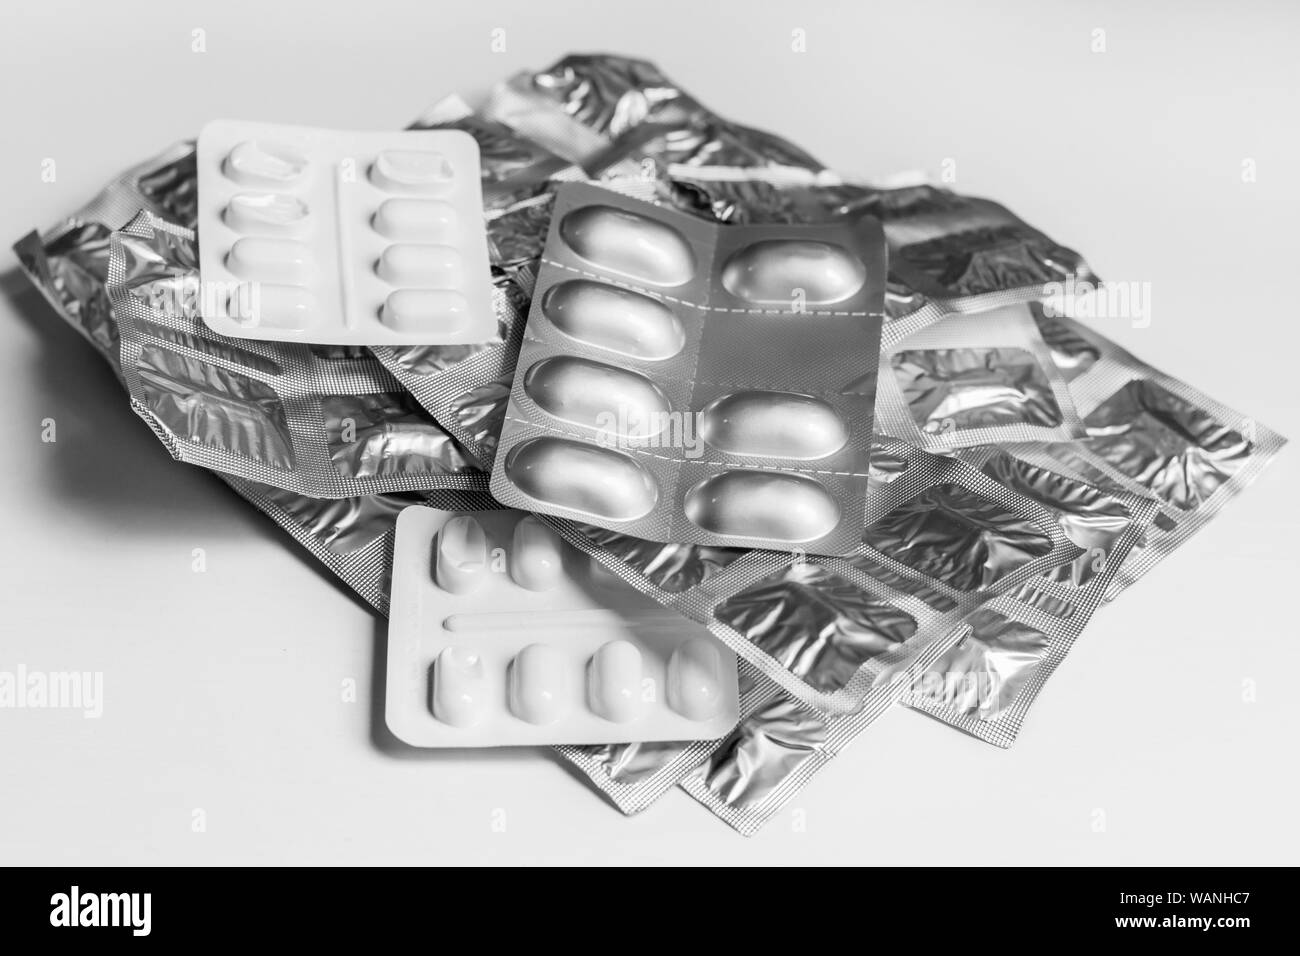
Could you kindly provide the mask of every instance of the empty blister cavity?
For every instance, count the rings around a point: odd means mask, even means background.
[[[917,620],[888,602],[878,600],[848,580],[816,564],[801,564],[780,570],[720,603],[714,612],[717,619],[729,625],[811,685],[824,692],[833,692],[847,685],[863,663],[902,644],[917,632]]]
[[[661,361],[678,354],[685,345],[685,331],[678,317],[662,302],[637,292],[588,280],[576,279],[562,282],[550,288],[543,297],[541,309],[549,321],[565,335],[597,348],[645,361]]]
[[[670,657],[667,678],[667,695],[669,706],[678,713],[692,720],[703,721],[714,717],[723,707],[723,659],[720,649],[712,639],[700,637],[690,639],[677,647]]]
[[[539,361],[530,367],[524,377],[524,391],[539,407],[560,420],[595,429],[612,436],[633,439],[645,439],[657,434],[666,426],[670,404],[663,392],[646,377],[637,373],[578,357],[558,356]]]
[[[1147,379],[1133,379],[1085,418],[1090,448],[1124,475],[1142,485],[1170,505],[1187,511],[1201,506],[1250,459],[1252,444],[1243,434],[1226,426],[1210,413]]]
[[[282,187],[294,185],[304,179],[308,165],[307,157],[289,145],[272,141],[249,140],[239,143],[231,151],[223,163],[223,171],[228,178],[243,185],[258,187]]]
[[[988,587],[1052,549],[1052,539],[1033,520],[1019,515],[997,501],[953,483],[934,486],[902,504],[872,524],[864,532],[864,542],[898,562],[963,592]]]
[[[456,237],[458,231],[455,208],[448,203],[435,200],[393,198],[381,203],[373,218],[372,224],[376,231],[387,238],[400,241],[434,243],[447,243]]]
[[[233,196],[223,215],[224,221],[233,229],[241,232],[276,235],[293,234],[301,230],[308,217],[308,208],[303,201],[294,196],[274,193],[252,193]]]
[[[463,515],[449,519],[438,534],[436,543],[435,562],[435,580],[441,589],[458,594],[473,591],[483,585],[489,573],[487,540],[482,526],[471,516]]]
[[[227,255],[227,265],[231,272],[243,278],[258,280],[275,283],[301,283],[311,277],[314,261],[311,247],[305,243],[290,239],[259,237],[241,237],[235,241]]]
[[[432,713],[442,722],[459,727],[471,727],[479,723],[493,702],[489,701],[485,671],[481,657],[471,650],[451,645],[440,652],[435,663],[432,698]]]
[[[628,455],[608,449],[569,440],[553,438],[536,438],[517,444],[506,458],[505,471],[511,481],[525,494],[549,504],[596,517],[617,521],[633,520],[647,514],[658,500],[658,490],[652,477]]]
[[[636,720],[644,710],[641,685],[642,677],[642,657],[636,646],[627,641],[612,641],[600,647],[590,662],[588,677],[588,700],[592,710],[608,720],[618,723],[626,723]]]
[[[701,414],[699,429],[702,439],[716,449],[733,455],[804,460],[820,459],[834,453],[848,443],[849,431],[845,422],[828,404],[814,397],[785,392],[753,390],[724,395],[710,403]]]
[[[989,610],[979,610],[966,620],[972,632],[940,658],[917,681],[914,692],[959,713],[985,720],[995,719],[1013,700],[1035,671],[1047,648],[1049,638],[1039,630]]]
[[[532,591],[551,591],[560,584],[564,575],[563,552],[564,545],[554,531],[545,525],[537,517],[529,515],[522,518],[516,525],[513,533],[510,560],[510,574],[515,583]]]
[[[723,268],[721,277],[724,288],[736,297],[762,305],[828,305],[843,301],[861,289],[867,278],[865,264],[842,247],[819,241],[798,239],[774,239],[757,242],[733,254]]]
[[[399,332],[416,333],[425,332],[452,333],[465,327],[469,320],[469,306],[465,297],[456,291],[436,289],[399,289],[388,295],[381,310],[381,319],[385,325]]]
[[[834,529],[839,519],[839,508],[826,489],[812,479],[800,475],[760,471],[732,471],[721,473],[698,484],[687,493],[684,504],[685,515],[699,527],[718,534],[760,538],[793,544],[811,541],[823,537]]]
[[[544,644],[531,644],[521,650],[510,664],[508,700],[511,712],[517,717],[531,724],[542,725],[554,723],[568,711],[569,665],[563,654],[555,648]]]
[[[436,289],[454,289],[461,283],[463,276],[462,260],[459,253],[453,246],[432,244],[398,243],[388,246],[381,255],[376,267],[379,276],[393,285]]]
[[[378,154],[370,170],[370,180],[379,188],[394,192],[416,192],[437,194],[450,190],[454,177],[453,169],[446,156],[439,152],[419,150],[385,150]]]
[[[668,287],[678,286],[692,278],[695,270],[695,259],[690,246],[682,235],[670,226],[640,215],[609,206],[593,205],[579,208],[566,215],[560,225],[560,237],[578,256],[610,272],[653,285]]]
[[[960,348],[927,350],[901,350],[890,357],[894,373],[916,425],[927,434],[1017,424],[1051,427],[1062,423],[1062,415],[1045,372],[1030,352],[1015,348]]]

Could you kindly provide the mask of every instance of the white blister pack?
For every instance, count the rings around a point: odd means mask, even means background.
[[[394,551],[386,678],[386,722],[392,734],[409,745],[432,748],[552,744],[592,744],[715,739],[732,730],[739,716],[736,658],[703,627],[656,603],[568,544],[536,517],[513,509],[456,513],[415,505],[399,514]]]
[[[220,119],[204,126],[197,146],[200,312],[210,329],[227,337],[337,345],[469,344],[489,340],[496,332],[482,204],[478,145],[470,135],[458,130],[356,132]]]

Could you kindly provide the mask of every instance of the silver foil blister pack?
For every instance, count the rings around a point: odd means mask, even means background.
[[[876,407],[876,430],[930,451],[943,452],[970,446],[1019,442],[1068,441],[1083,435],[1084,430],[1063,374],[1058,369],[1034,321],[1029,304],[1017,304],[979,313],[955,313],[884,348],[881,354]]]
[[[575,183],[560,190],[493,471],[492,493],[505,504],[596,524],[649,540],[846,553],[854,548],[862,527],[875,381],[861,366],[879,350],[879,297],[884,264],[878,225],[868,218],[818,226],[722,227],[594,187]]]

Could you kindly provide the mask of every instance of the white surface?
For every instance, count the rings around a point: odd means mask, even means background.
[[[459,513],[479,527],[477,554],[443,550],[443,527],[458,514],[418,505],[404,509],[398,519],[386,661],[385,723],[396,738],[419,748],[717,739],[734,728],[739,714],[736,658],[701,626],[681,627],[681,616],[641,594],[567,543],[536,518],[505,510]],[[633,649],[636,675],[627,681],[597,682],[594,677],[613,673],[596,667],[596,654],[615,643]],[[559,667],[520,668],[521,653],[535,646]],[[520,546],[516,534],[521,522],[542,536]],[[538,573],[546,560],[555,576],[545,588]],[[691,661],[713,661],[714,668],[691,667]],[[443,655],[450,651],[455,664],[443,670]],[[453,569],[444,579],[444,553]],[[622,686],[629,693],[603,695]],[[598,711],[596,701],[611,705]],[[688,648],[702,644],[695,656]],[[431,673],[434,693],[430,709]]]
[[[487,341],[496,331],[483,216],[478,142],[459,130],[373,132],[311,128],[289,124],[220,120],[204,124],[197,146],[199,201],[200,264],[204,295],[213,295],[216,308],[205,308],[203,321],[219,333],[230,337],[340,345],[412,345],[457,344]],[[235,200],[262,198],[298,204],[299,219],[276,229],[257,224],[243,229],[226,214]],[[444,221],[422,235],[396,235],[381,225],[384,208],[395,201],[440,211]],[[256,154],[267,151],[296,158],[297,171],[277,179],[240,172],[237,149]],[[438,181],[403,184],[384,175],[385,164],[406,157],[425,163],[436,161],[447,176]],[[274,260],[240,262],[240,248],[250,242],[291,250],[292,275],[274,275],[271,270],[286,264]],[[306,303],[298,322],[270,315],[273,291],[297,297]],[[436,304],[402,317],[400,300],[418,292]],[[234,294],[232,314],[227,314],[226,297],[210,290]],[[419,266],[436,263],[432,276]]]
[[[1292,676],[1300,662],[1294,599],[1300,529],[1294,447],[1199,536],[1098,617],[1038,701],[1015,748],[1003,753],[912,712],[893,711],[858,740],[753,840],[741,839],[679,791],[639,817],[625,820],[543,752],[419,753],[390,746],[375,701],[380,623],[215,479],[172,460],[127,406],[106,366],[10,273],[1,327],[5,616],[0,668],[103,671],[105,707],[98,721],[57,710],[0,710],[0,862],[800,863],[1295,863],[1300,849]],[[834,166],[860,173],[956,169],[958,188],[995,198],[1087,256],[1103,277],[1153,283],[1153,319],[1148,329],[1109,322],[1101,329],[1145,358],[1292,437],[1300,438],[1295,382],[1300,352],[1293,293],[1300,190],[1300,61],[1293,55],[1300,10],[1285,4],[1082,4],[714,4],[468,3],[275,4],[225,1],[201,4],[7,4],[0,34],[5,149],[0,153],[0,215],[8,241],[75,208],[119,170],[223,114],[350,128],[398,128],[444,92],[477,90],[523,65],[545,66],[565,52],[608,48],[647,56],[723,115],[778,130]],[[41,419],[57,419],[57,443],[40,442]],[[791,52],[794,29],[806,30],[806,53]],[[207,53],[190,52],[196,28],[205,30]],[[58,178],[42,182],[42,160],[53,158]],[[1243,160],[1254,160],[1257,181],[1242,182]],[[1105,30],[1106,53],[1092,53],[1096,29]],[[200,547],[208,570],[191,570]]]

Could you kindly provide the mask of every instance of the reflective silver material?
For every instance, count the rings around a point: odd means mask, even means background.
[[[1086,417],[1090,447],[1119,471],[1157,494],[1162,500],[1185,511],[1202,505],[1249,460],[1253,448],[1243,434],[1221,423],[1212,415],[1148,379],[1130,382]]]
[[[818,565],[798,564],[768,576],[722,602],[715,611],[716,617],[742,634],[812,686],[830,692],[844,687],[865,661],[901,645],[915,634],[918,624],[913,617],[892,604],[877,599],[848,580]]]
[[[345,477],[376,478],[387,475],[414,474],[422,470],[435,474],[463,471],[472,467],[464,454],[446,432],[439,428],[406,392],[327,396],[321,399],[321,408],[331,459],[339,473]]]
[[[596,550],[612,555],[666,593],[679,593],[704,584],[744,553],[742,549],[646,541],[594,526],[574,525],[575,530],[586,538]]]
[[[939,659],[918,682],[916,690],[954,712],[987,720],[1001,714],[1034,674],[1049,644],[1048,636],[1030,625],[1009,619],[993,611],[981,610],[967,619],[971,632]]]
[[[1047,378],[1030,352],[1015,348],[967,348],[963,349],[906,350],[894,353],[890,359],[897,380],[915,421],[925,432],[936,432],[951,428],[983,428],[1005,424],[1058,425],[1063,420]]]
[[[1012,511],[1002,503],[955,484],[942,484],[923,492],[867,527],[863,540],[900,563],[963,591],[989,586],[1038,557],[1048,554],[1052,549],[1052,540],[1039,524]]]

